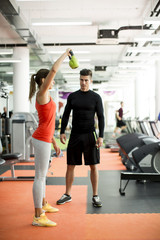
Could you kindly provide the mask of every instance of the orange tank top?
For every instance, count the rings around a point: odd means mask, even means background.
[[[55,128],[55,123],[56,109],[56,105],[54,101],[50,97],[50,102],[46,103],[48,104],[40,105],[36,100],[36,107],[38,114],[39,119],[39,123],[38,127],[33,134],[32,137],[38,140],[39,140],[51,143]]]

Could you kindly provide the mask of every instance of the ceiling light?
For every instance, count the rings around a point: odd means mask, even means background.
[[[0,63],[14,63],[21,62],[21,60],[20,59],[16,59],[10,58],[11,59],[7,58],[0,58]]]
[[[144,19],[144,24],[148,24],[159,25],[160,23],[160,18],[156,17],[151,17]]]
[[[11,71],[12,72],[9,71],[7,72],[6,73],[6,74],[11,75],[13,75],[15,73]],[[36,72],[34,71],[30,71],[29,74],[34,74]]]
[[[160,52],[160,47],[129,47],[127,50],[127,52],[131,52],[138,53],[142,52],[143,53],[152,53],[156,52],[156,53]]]
[[[6,72],[6,74],[11,75],[13,75],[13,72]]]
[[[42,3],[42,1],[46,2],[46,0],[16,0],[18,2],[37,2],[41,1]],[[47,0],[48,1],[52,1],[52,2],[57,0]]]
[[[71,84],[79,85],[81,83],[79,81],[75,81],[71,80],[73,81],[68,81],[68,78],[67,81],[70,85]]]
[[[117,74],[119,73],[115,73],[114,72],[113,77],[118,77],[121,78],[119,77],[123,78],[127,78],[131,76],[131,77],[134,76],[135,76],[136,72],[132,73],[121,73]]]
[[[80,18],[80,20],[72,20],[64,19],[66,20],[62,19],[57,20],[55,19],[45,19],[39,18],[41,19],[32,19],[32,25],[35,26],[70,26],[85,25],[92,25],[92,22],[87,20],[83,20],[83,22]]]
[[[35,74],[36,73],[33,69],[33,72],[32,70],[28,73],[31,74]]]
[[[118,69],[118,71],[117,69],[115,73],[123,74],[126,73],[124,74],[129,73],[137,73],[135,72],[140,71],[142,70],[132,69],[127,70],[123,69]]]
[[[128,76],[127,75],[125,76],[118,76],[112,75],[114,76],[110,78],[113,80],[125,80],[123,81],[134,78],[136,76],[134,75],[130,76],[132,75]]]
[[[126,82],[127,83],[122,83],[116,82],[118,83],[114,82],[116,83],[110,82],[109,81],[108,87],[111,87],[109,88],[113,87],[116,88],[114,87],[121,88],[127,86],[129,84],[131,84]]]
[[[128,63],[129,64],[125,63],[120,63],[118,66],[118,67],[123,68],[140,68],[138,69],[142,68],[140,69],[148,67],[148,65],[141,64],[137,64],[131,63],[132,64]]]
[[[61,70],[61,73],[64,74],[74,74],[72,73],[76,74],[75,73],[79,74],[79,70],[77,70],[75,69],[73,73],[73,70]]]
[[[88,54],[91,52],[89,51],[74,51],[74,54]],[[63,51],[48,51],[48,53],[53,54],[62,54],[65,52]]]
[[[13,49],[1,49],[0,51],[0,55],[9,55],[13,54]]]
[[[90,62],[92,60],[90,59],[78,59],[78,62]],[[70,61],[68,60],[70,59],[66,59],[62,62],[66,62],[65,63]],[[54,61],[56,61],[55,59]]]
[[[140,57],[142,56],[133,56],[135,57],[129,56],[124,56],[123,58],[122,56],[121,62],[134,62],[132,61],[136,62],[147,61],[148,60],[148,56],[146,57],[147,56]],[[150,58],[150,53],[149,56]]]
[[[68,75],[63,75],[64,78],[75,78],[79,77],[79,74],[66,74]]]
[[[147,36],[143,36],[134,38],[134,41],[140,42],[151,41],[155,41],[153,42],[158,41],[159,43],[160,39],[160,36],[158,36],[154,34],[155,35]]]

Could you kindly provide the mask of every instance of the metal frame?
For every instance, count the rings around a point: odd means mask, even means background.
[[[160,181],[160,174],[156,173],[139,173],[125,172],[121,172],[120,181],[120,186],[119,191],[122,196],[126,195],[125,194],[125,190],[130,180],[147,180],[156,181]],[[122,182],[123,180],[127,180],[127,181],[124,186],[124,188]]]
[[[34,176],[15,176],[15,172],[14,165],[17,163],[22,162],[24,162],[19,160],[19,159],[14,159],[10,160],[6,160],[4,164],[0,165],[3,166],[10,166],[11,173],[11,177],[4,177],[6,176],[0,177],[0,181],[19,181],[17,180],[23,181],[21,180],[26,181],[24,180],[28,181],[30,180],[32,181],[34,180]]]

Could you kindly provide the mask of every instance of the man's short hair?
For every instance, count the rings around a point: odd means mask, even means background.
[[[84,76],[88,76],[92,77],[92,71],[89,69],[83,69],[80,71],[80,75]]]

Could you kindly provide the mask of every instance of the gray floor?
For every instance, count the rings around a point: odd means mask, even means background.
[[[138,183],[135,181],[130,181],[125,191],[126,195],[122,197],[119,193],[120,181],[120,171],[100,171],[99,188],[99,192],[101,199],[103,203],[103,207],[99,209],[95,209],[90,202],[91,200],[91,196],[92,190],[89,185],[88,192],[88,196],[87,213],[97,213],[95,214],[113,213],[160,213],[160,182],[154,182]]]
[[[144,183],[140,182],[138,183],[132,179],[129,183],[125,191],[126,195],[122,197],[119,192],[120,182],[120,171],[99,171],[99,194],[101,198],[103,204],[102,208],[94,208],[92,205],[92,190],[90,181],[89,176],[87,177],[75,178],[74,185],[88,185],[87,208],[87,214],[95,214],[128,213],[160,213],[160,182],[146,182]],[[47,180],[47,184],[50,185],[54,184],[55,185],[65,185],[65,178],[55,178],[49,177]]]

